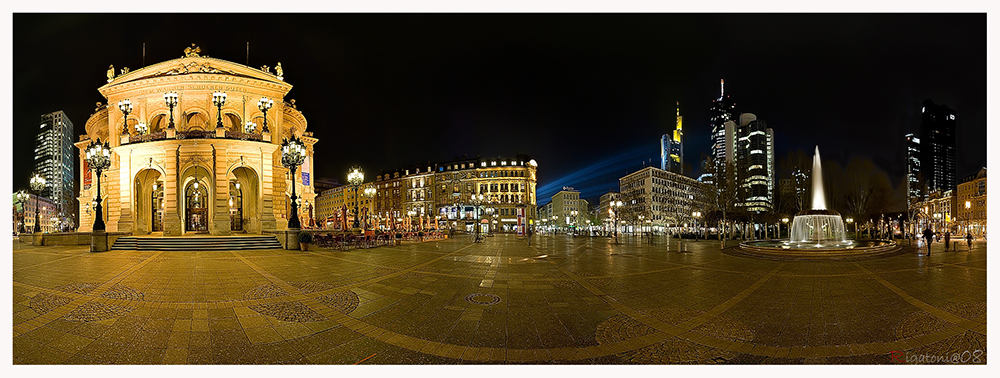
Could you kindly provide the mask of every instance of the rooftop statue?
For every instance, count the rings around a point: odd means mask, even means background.
[[[193,42],[190,47],[185,48],[184,53],[185,53],[185,57],[198,57],[201,55],[197,54],[201,52],[201,51],[200,47],[196,46]]]
[[[115,71],[113,65],[109,65],[109,68],[107,72],[107,80],[109,83],[114,80],[115,75]]]
[[[283,79],[283,70],[280,62],[278,62],[275,68],[278,79],[281,80]]]

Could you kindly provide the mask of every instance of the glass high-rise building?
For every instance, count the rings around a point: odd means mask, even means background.
[[[906,150],[907,172],[907,206],[908,210],[914,203],[927,199],[921,193],[921,182],[920,167],[921,163],[920,150],[920,138],[912,134],[906,134]]]
[[[47,186],[42,192],[41,196],[52,200],[57,206],[64,220],[71,220],[71,227],[75,227],[76,223],[74,200],[75,194],[73,142],[74,132],[74,125],[62,110],[42,115],[38,129],[35,145],[35,170],[46,178]]]
[[[673,172],[679,174],[683,174],[683,140],[682,117],[679,112],[679,101],[677,107],[675,128],[672,135],[668,134],[664,134],[661,138],[661,169]]]
[[[774,159],[774,141],[773,130],[767,127],[766,123],[751,113],[743,113],[740,117],[740,123],[737,131],[736,164],[738,171],[737,176],[743,184],[744,192],[742,205],[749,211],[762,212],[771,211],[774,207],[775,164]]]
[[[714,100],[710,112],[711,140],[712,144],[709,158],[717,164],[722,165],[728,162],[733,162],[735,158],[734,153],[735,131],[735,104],[724,91],[724,80],[720,80],[720,97]],[[715,181],[711,173],[703,173],[698,180],[710,184]]]
[[[928,191],[945,191],[954,189],[957,183],[955,175],[956,165],[955,149],[956,141],[956,119],[954,110],[944,105],[938,105],[928,99],[923,102],[921,127],[920,146],[921,159],[920,164],[920,170]]]

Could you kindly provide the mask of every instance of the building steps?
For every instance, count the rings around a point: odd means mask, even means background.
[[[111,250],[173,251],[218,251],[241,250],[270,249],[283,249],[276,236],[231,236],[209,237],[145,237],[123,236],[116,240]]]

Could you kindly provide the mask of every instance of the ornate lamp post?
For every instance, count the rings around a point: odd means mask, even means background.
[[[96,171],[97,179],[97,195],[95,201],[95,209],[96,215],[93,227],[93,231],[105,231],[105,226],[101,202],[102,201],[100,192],[101,186],[100,182],[102,171],[110,165],[111,159],[110,150],[107,142],[101,143],[100,138],[88,144],[85,154],[85,159],[92,171]]]
[[[243,132],[247,134],[251,134],[255,133],[256,129],[256,123],[249,121],[247,121],[244,126]]]
[[[26,191],[22,189],[17,192],[16,195],[17,203],[21,204],[21,218],[18,225],[18,234],[25,233],[24,224],[24,217],[26,210],[24,206],[25,202],[30,198]]]
[[[573,231],[572,234],[573,237],[577,236],[576,235],[576,226],[577,228],[576,222],[576,218],[578,214],[578,210],[571,210],[570,213],[572,221],[571,223]]]
[[[375,197],[377,190],[375,187],[371,186],[364,188],[363,193],[364,197],[366,197],[369,201],[369,214],[371,214],[371,199]],[[366,222],[367,224],[367,219]]]
[[[348,176],[348,181],[350,185],[354,187],[355,195],[354,220],[353,224],[353,228],[357,229],[360,228],[360,225],[358,217],[358,194],[359,186],[363,183],[364,179],[364,173],[361,167],[357,166],[353,166],[350,170]]]
[[[485,198],[484,194],[472,194],[472,203],[475,207],[476,211],[475,224],[475,231],[477,235],[480,234],[481,229],[480,220],[480,208]]]
[[[146,135],[148,132],[148,126],[144,123],[141,122],[136,125],[136,128],[137,134],[142,135]]]
[[[695,240],[698,240],[697,235],[700,231],[699,226],[700,218],[702,214],[698,211],[694,211],[696,212],[692,212],[692,216],[695,220],[695,231],[696,235],[695,236]],[[779,232],[780,234],[780,229]]]
[[[258,103],[258,108],[262,111],[263,115],[263,119],[262,132],[269,132],[267,124],[267,115],[266,117],[267,112],[273,105],[274,101],[266,97],[262,97]]]
[[[132,111],[133,107],[129,99],[124,99],[126,100],[119,101],[117,105],[123,114],[123,129],[122,134],[128,134],[127,121],[128,114]]]
[[[176,92],[169,92],[164,94],[164,100],[167,107],[168,105],[170,116],[168,126],[168,128],[174,128],[174,124],[173,109],[177,104],[178,100],[178,96]]]
[[[622,206],[623,206],[623,202],[619,200],[620,201],[611,201],[610,206],[614,209],[613,213],[614,217],[614,226],[615,244],[619,244],[618,233],[619,212]]]
[[[788,228],[787,223],[789,222],[789,218],[785,217],[783,217],[781,221],[784,225],[785,224],[786,231],[789,233],[789,238],[790,236],[790,231]],[[850,218],[848,218],[848,222],[852,222],[853,220]],[[780,227],[779,229],[779,239],[780,237]]]
[[[30,188],[36,195],[35,218],[35,222],[33,232],[41,232],[40,221],[39,213],[40,213],[39,201],[40,193],[45,189],[46,185],[46,179],[36,172],[33,175],[30,180]]]
[[[227,96],[225,92],[213,92],[213,104],[217,106],[217,127],[222,129],[223,125],[221,119],[221,107],[225,104]]]
[[[290,213],[288,229],[300,229],[301,225],[298,214],[298,208],[297,197],[295,191],[295,176],[297,167],[301,165],[305,159],[306,155],[306,149],[302,142],[294,136],[289,139],[283,139],[282,148],[282,165],[291,170],[292,176],[291,215]]]

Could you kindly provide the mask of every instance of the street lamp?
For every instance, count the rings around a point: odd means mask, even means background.
[[[571,223],[573,231],[573,235],[575,238],[576,234],[576,218],[578,214],[578,210],[571,210],[570,213],[572,221]]]
[[[613,214],[614,216],[614,226],[615,244],[619,244],[618,233],[619,211],[622,206],[623,202],[619,200],[617,201],[612,201],[610,204],[612,208],[614,208]]]
[[[221,119],[221,107],[225,104],[227,96],[225,92],[217,92],[219,91],[213,93],[213,104],[217,106],[217,127],[222,129],[223,125]]]
[[[25,233],[24,224],[24,216],[26,212],[25,203],[29,198],[29,197],[25,190],[21,189],[15,195],[17,205],[18,203],[21,207],[20,218],[18,225],[18,234]]]
[[[144,135],[148,133],[148,127],[145,123],[141,122],[136,125],[136,130],[138,135]]]
[[[375,197],[377,189],[372,186],[368,186],[370,187],[366,187],[363,191],[363,195],[368,199],[369,203],[369,215],[371,212],[371,199]]]
[[[360,225],[358,217],[358,192],[359,186],[363,183],[364,179],[364,173],[361,167],[357,166],[352,166],[349,172],[348,177],[348,181],[350,185],[354,187],[355,195],[355,201],[354,216],[353,228],[357,229],[360,228]]]
[[[123,129],[122,134],[128,134],[127,121],[128,114],[132,111],[133,107],[129,99],[126,99],[118,102],[118,106],[120,110],[123,114]]]
[[[262,97],[258,103],[258,108],[262,111],[263,115],[263,121],[262,132],[269,132],[267,124],[267,119],[266,114],[269,109],[273,106],[274,101],[266,97]]]
[[[702,215],[700,211],[694,211],[696,212],[692,212],[692,217],[695,218],[695,230],[696,234],[699,232],[700,232],[699,227],[699,223],[701,215]],[[695,240],[698,240],[697,235],[696,235]],[[707,235],[706,238],[707,240]]]
[[[39,213],[40,213],[39,201],[40,193],[45,189],[46,185],[46,179],[36,172],[30,180],[30,189],[36,193],[35,219],[34,232],[41,232]]]
[[[87,148],[85,154],[85,158],[91,170],[97,171],[97,195],[95,201],[95,208],[96,216],[93,228],[94,231],[105,231],[105,224],[103,218],[103,213],[101,203],[101,185],[100,181],[103,170],[110,166],[111,158],[110,149],[106,141],[102,144],[99,138],[97,140],[90,143]]]
[[[247,134],[251,134],[255,133],[256,129],[256,123],[249,121],[247,121],[244,126],[244,128],[243,132]]]
[[[169,92],[164,94],[164,100],[169,109],[170,116],[169,121],[168,128],[174,128],[173,108],[177,105],[178,101],[178,96],[176,92]]]
[[[292,193],[291,198],[291,212],[288,225],[288,229],[301,229],[301,224],[298,215],[298,210],[297,197],[295,191],[295,182],[296,168],[304,162],[306,155],[306,149],[302,142],[293,135],[290,139],[283,139],[282,148],[282,165],[291,170]],[[224,102],[225,95],[223,92],[222,97]]]

